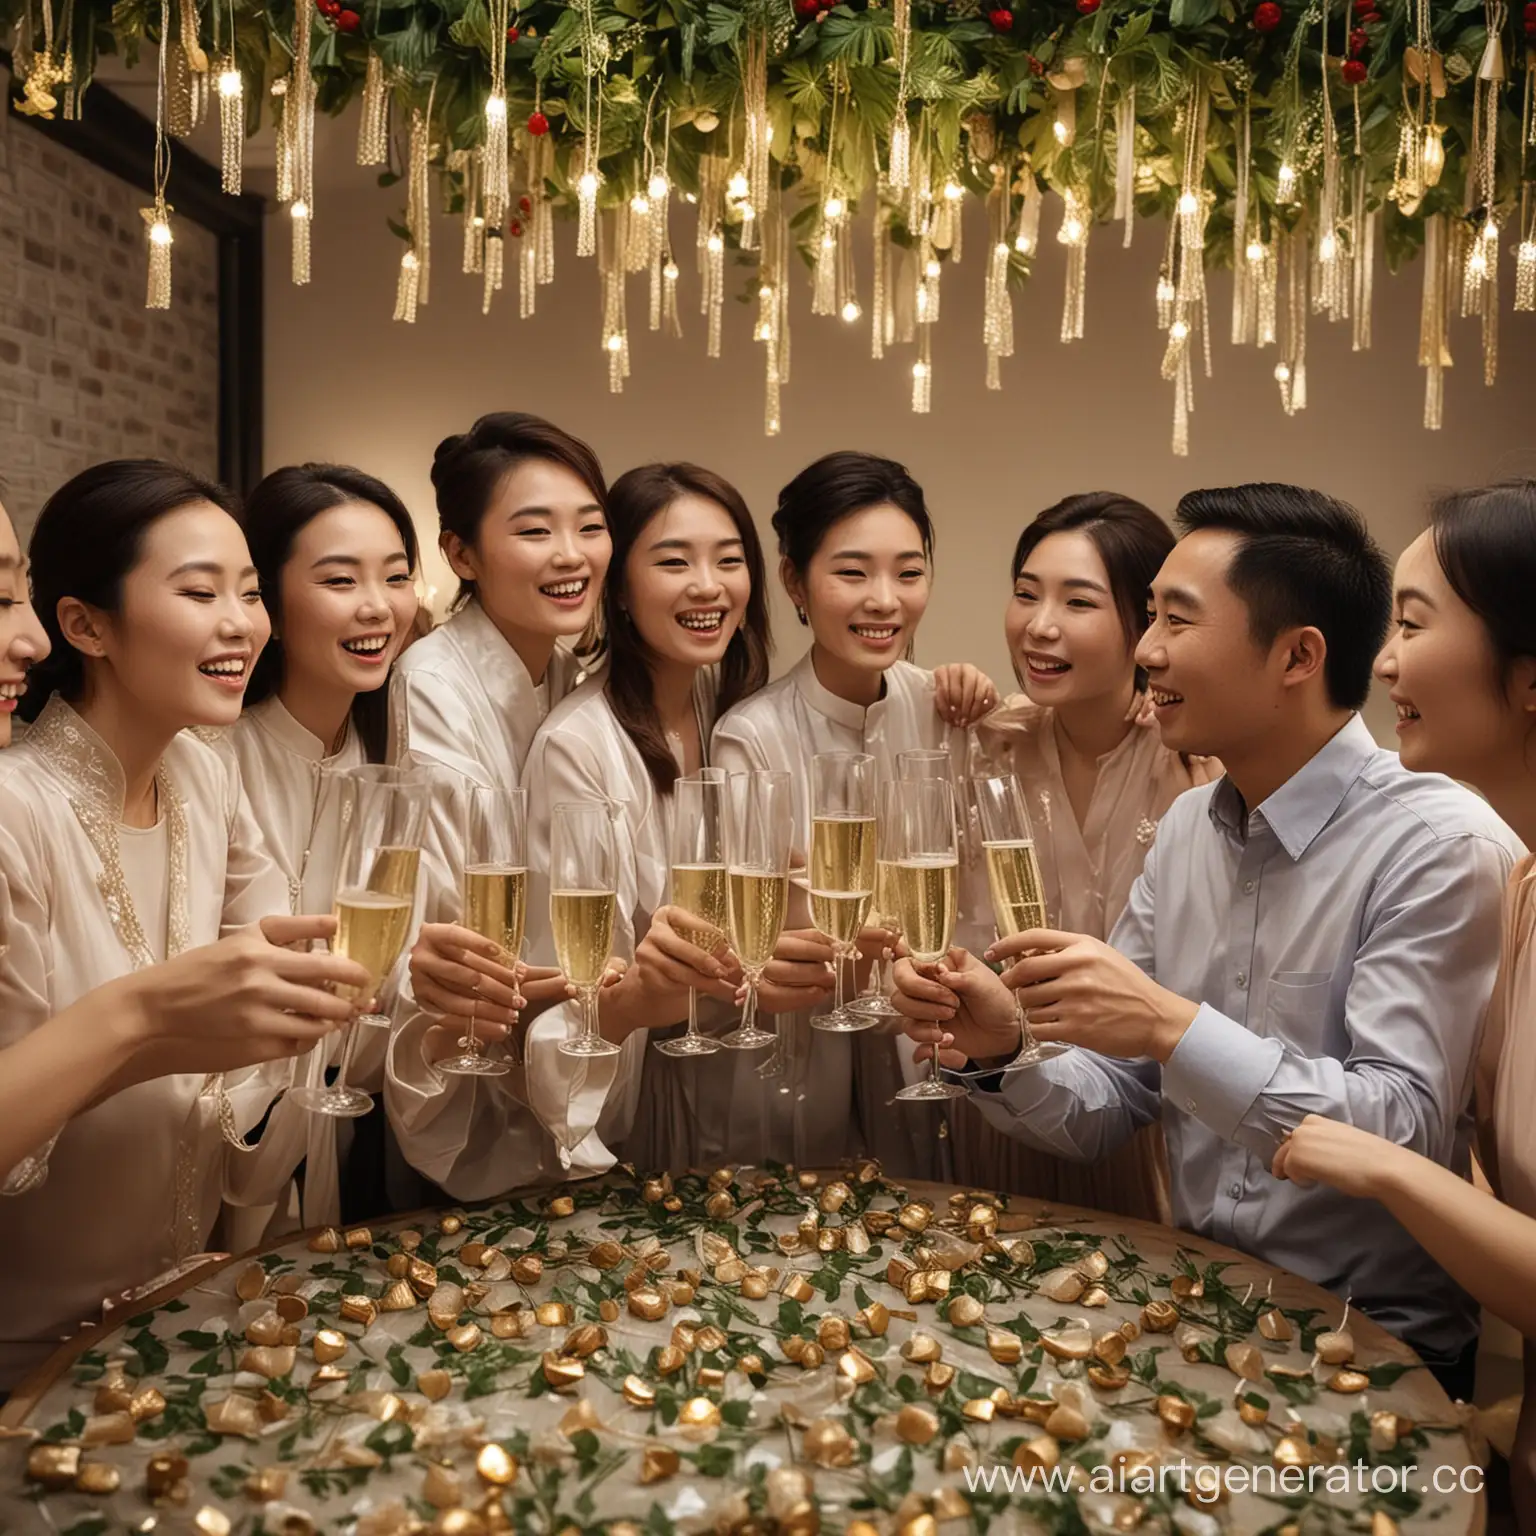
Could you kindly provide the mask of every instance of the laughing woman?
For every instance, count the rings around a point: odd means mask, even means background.
[[[1536,543],[1536,480],[1522,480],[1449,495],[1435,506],[1430,527],[1404,553],[1395,571],[1395,626],[1375,670],[1397,708],[1401,761],[1412,770],[1445,774],[1477,788],[1528,846],[1536,846]],[[1302,1184],[1319,1183],[1386,1206],[1399,1223],[1481,1304],[1516,1327],[1524,1335],[1524,1400],[1511,1457],[1511,1481],[1519,1530],[1536,1531],[1536,1224],[1536,862],[1530,855],[1514,868],[1507,893],[1501,964],[1486,1022],[1477,1086],[1480,1155],[1498,1200],[1408,1148],[1331,1119],[1309,1115],[1279,1149],[1272,1172]]]
[[[1023,530],[1014,552],[1005,633],[1022,694],[1009,699],[977,728],[981,772],[1015,774],[1027,800],[1050,917],[1058,926],[1107,939],[1139,874],[1163,812],[1182,791],[1220,775],[1213,759],[1190,760],[1162,746],[1155,724],[1140,724],[1146,681],[1135,666],[1134,649],[1146,627],[1146,602],[1152,579],[1175,542],[1171,529],[1152,510],[1126,496],[1101,491],[1069,497],[1042,513]],[[955,1114],[955,1177],[964,1182],[1166,1223],[1170,1217],[1161,1127],[1149,1125],[1118,1152],[1094,1165],[1074,1164],[1037,1152],[998,1132],[968,1103]]]
[[[390,690],[390,760],[422,763],[479,784],[516,788],[534,735],[551,708],[586,676],[582,659],[572,647],[592,629],[612,551],[606,516],[607,489],[600,463],[589,446],[536,415],[495,412],[438,446],[432,471],[440,522],[440,548],[460,583],[457,609],[446,622],[404,652]],[[476,935],[457,925],[463,854],[451,791],[437,795],[424,865],[426,920],[410,966],[415,1004],[391,1042],[385,1098],[404,1153],[418,1170],[463,1199],[500,1192],[507,1157],[516,1160],[524,1181],[560,1171],[553,1142],[507,1084],[478,1093],[473,1079],[440,1075],[433,1062],[453,1053],[467,1020],[485,1042],[505,1039],[521,1001],[533,1008],[565,999],[565,980],[552,970],[530,971],[521,983]],[[572,1089],[552,1044],[548,1051],[531,1051],[526,1093],[546,1121],[561,1121]],[[477,1113],[472,1145],[470,1105],[489,1103],[496,1125]]]
[[[42,510],[30,546],[35,601],[52,653],[33,668],[23,712],[35,720],[22,743],[0,756],[0,796],[4,801],[0,878],[9,900],[7,947],[0,957],[0,1017],[6,1041],[18,1040],[95,988],[219,937],[221,928],[288,911],[286,893],[229,766],[187,728],[229,726],[238,718],[250,669],[267,638],[268,625],[247,545],[220,488],[156,460],[95,465],[63,486]],[[290,1066],[285,1061],[220,1078],[197,1073],[156,1077],[111,1094],[65,1124],[28,1191],[0,1203],[0,1250],[14,1257],[0,1277],[0,1390],[109,1297],[141,1287],[207,1244],[225,1185],[226,1163],[264,1114]],[[303,1007],[307,993],[293,989],[290,1006]]]
[[[899,463],[866,454],[840,451],[815,462],[782,489],[773,521],[781,556],[781,575],[803,625],[811,630],[812,647],[793,670],[721,718],[712,743],[716,763],[729,771],[785,770],[791,777],[797,847],[791,858],[803,868],[809,839],[811,757],[822,752],[873,754],[881,777],[894,777],[902,750],[949,748],[952,716],[967,724],[929,672],[903,659],[912,645],[930,595],[933,528],[922,490]],[[782,1021],[790,1054],[788,1093],[776,1095],[784,1122],[771,1130],[771,1156],[811,1167],[855,1153],[874,1155],[897,1177],[936,1177],[943,1171],[934,1121],[921,1110],[890,1104],[912,1054],[906,1042],[872,1030],[849,1038],[808,1028],[810,1009]],[[954,694],[990,708],[993,689],[973,668],[960,667],[945,680]],[[809,928],[803,909],[790,920],[797,932]]]
[[[389,670],[411,631],[417,606],[413,583],[418,546],[408,510],[387,485],[353,467],[309,464],[280,468],[260,482],[241,517],[274,633],[253,667],[244,712],[223,743],[238,764],[244,789],[272,857],[286,878],[290,909],[295,915],[331,912],[338,848],[336,774],[385,756]],[[275,1110],[263,1139],[263,1156],[240,1163],[233,1197],[246,1209],[231,1217],[226,1239],[237,1252],[256,1244],[272,1203],[280,1202],[299,1159],[304,1159],[302,1225],[330,1225],[342,1220],[339,1155],[353,1143],[353,1123],[308,1113],[286,1098]],[[380,1092],[386,1034],[366,1029],[352,1032],[348,1080],[372,1092]],[[344,1035],[311,1054],[299,1069],[317,1086],[348,1038]],[[385,1207],[378,1180],[354,1202],[363,1216]]]

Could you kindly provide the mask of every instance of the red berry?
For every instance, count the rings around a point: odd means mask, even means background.
[[[989,12],[988,19],[992,27],[999,32],[1007,32],[1012,29],[1014,22],[1014,17],[1011,10],[999,8]]]
[[[521,214],[525,216],[530,216],[532,209],[531,199],[525,195],[519,198],[518,207]]]
[[[1253,26],[1259,33],[1267,33],[1276,29],[1282,21],[1281,7],[1273,0],[1264,0],[1255,9],[1252,19]]]
[[[361,24],[361,17],[359,13],[350,9],[341,9],[334,20],[339,30],[349,33],[357,31]]]
[[[1076,9],[1082,15],[1086,16],[1091,15],[1100,8],[1102,0],[1076,0]]]
[[[1342,75],[1344,82],[1353,86],[1364,83],[1368,74],[1368,68],[1365,62],[1357,59],[1352,59],[1344,62],[1342,66]]]
[[[534,111],[527,120],[527,130],[533,137],[541,137],[548,134],[550,126],[547,117],[541,111]]]
[[[1039,58],[1031,54],[1028,57],[1028,66],[1031,74],[1035,77],[1042,77],[1045,73],[1045,66]]]
[[[796,15],[802,18],[808,18],[815,15],[819,8],[818,0],[795,0],[794,7]]]
[[[1351,31],[1349,39],[1349,47],[1351,54],[1361,54],[1369,47],[1370,40],[1368,34],[1361,28],[1357,28]]]
[[[514,25],[509,25],[507,29],[507,43],[516,43],[520,35],[519,29]]]
[[[1528,0],[1524,8],[1524,21],[1528,25],[1536,22],[1536,0]]]
[[[512,219],[508,225],[508,231],[511,236],[515,238],[521,237],[523,233],[523,225],[518,219]]]

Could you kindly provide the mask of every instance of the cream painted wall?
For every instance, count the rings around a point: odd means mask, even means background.
[[[809,315],[807,284],[797,281],[792,382],[785,392],[783,436],[763,436],[762,350],[750,340],[754,306],[727,301],[725,357],[707,361],[691,254],[692,219],[673,214],[682,260],[683,341],[665,341],[645,331],[645,278],[631,279],[633,373],[622,396],[607,393],[595,265],[575,260],[571,228],[558,228],[557,282],[539,293],[540,314],[520,323],[514,285],[481,317],[478,279],[460,275],[457,221],[436,222],[432,300],[413,328],[390,321],[399,245],[384,227],[400,196],[368,188],[323,194],[314,227],[314,283],[303,289],[289,284],[286,216],[269,221],[266,465],[316,457],[355,462],[391,482],[416,512],[427,548],[437,537],[428,471],[435,443],[488,409],[534,409],[592,441],[611,476],[636,463],[669,456],[699,459],[737,482],[766,529],[778,486],[815,455],[844,446],[900,457],[925,487],[939,527],[937,583],[918,649],[923,662],[971,658],[1003,682],[1009,673],[1000,627],[1016,530],[1036,511],[1071,491],[1114,487],[1171,514],[1180,493],[1195,486],[1274,478],[1315,485],[1356,503],[1394,556],[1420,527],[1427,499],[1440,488],[1536,469],[1529,403],[1536,398],[1536,317],[1504,315],[1500,382],[1483,388],[1475,322],[1456,322],[1443,432],[1421,430],[1422,375],[1416,365],[1420,270],[1378,278],[1374,351],[1351,356],[1348,328],[1314,319],[1310,334],[1310,409],[1288,420],[1278,406],[1273,350],[1260,354],[1226,344],[1227,278],[1213,278],[1214,380],[1199,379],[1189,458],[1169,453],[1171,391],[1157,376],[1163,348],[1150,301],[1162,242],[1149,226],[1125,253],[1117,229],[1099,229],[1089,256],[1087,339],[1066,347],[1058,339],[1064,261],[1052,240],[1028,289],[1015,297],[1017,355],[1004,365],[1004,390],[986,392],[980,346],[983,226],[972,219],[965,262],[946,277],[930,416],[910,414],[909,348],[880,365],[869,360],[867,329]],[[801,633],[782,599],[775,608],[780,668],[801,652]],[[1377,702],[1371,722],[1390,741],[1390,726]],[[428,576],[448,591],[439,563]]]

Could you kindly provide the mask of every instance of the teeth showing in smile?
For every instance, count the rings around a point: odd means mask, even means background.
[[[1397,719],[1401,721],[1416,720],[1420,718],[1419,712],[1410,705],[1399,703],[1396,707]]]
[[[240,677],[245,674],[247,663],[242,659],[218,661],[202,664],[198,669],[207,675],[214,676]]]
[[[1026,661],[1030,668],[1039,672],[1050,672],[1057,673],[1064,672],[1069,669],[1070,664],[1057,658],[1046,656],[1026,653]]]
[[[876,641],[884,641],[893,638],[897,632],[897,626],[850,625],[854,633],[864,638]]]
[[[25,693],[26,683],[19,681],[12,683],[0,683],[0,699],[18,699]]]
[[[1167,690],[1154,687],[1150,691],[1154,703],[1161,706],[1171,705],[1183,701],[1183,696]]]
[[[342,647],[352,653],[364,655],[373,655],[383,651],[388,646],[389,636],[370,636],[342,642]]]
[[[677,615],[677,622],[685,628],[704,633],[715,633],[722,627],[724,615],[723,611],[712,611],[708,612],[693,612]]]
[[[553,597],[573,597],[582,595],[586,591],[588,584],[588,580],[584,578],[574,580],[544,585],[540,589],[544,594]]]

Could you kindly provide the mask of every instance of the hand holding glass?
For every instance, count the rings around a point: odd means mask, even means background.
[[[683,936],[709,952],[725,943],[729,919],[727,869],[725,859],[725,781],[722,775],[678,778],[673,787],[671,842],[671,905],[692,919],[686,926],[679,924]],[[675,1058],[713,1054],[722,1049],[719,1041],[699,1033],[697,990],[689,988],[687,1030],[682,1036],[652,1041],[657,1051]]]
[[[578,1036],[559,1042],[562,1054],[587,1057],[619,1054],[620,1047],[600,1036],[597,997],[611,952],[616,901],[617,853],[610,808],[606,802],[565,802],[553,807],[550,867],[550,916],[558,964],[577,990],[582,1014]]]
[[[727,882],[731,939],[745,976],[746,990],[741,1025],[723,1038],[722,1044],[732,1049],[753,1049],[774,1044],[777,1034],[756,1027],[758,987],[780,937],[786,916],[792,819],[790,778],[786,772],[756,772],[731,776],[727,788]]]
[[[830,753],[814,755],[811,765],[812,824],[808,874],[811,915],[815,928],[833,942],[834,1002],[832,1012],[812,1018],[813,1027],[830,1032],[857,1032],[871,1027],[877,1020],[844,1006],[844,970],[857,953],[857,938],[866,923],[874,895],[876,855],[875,758],[864,754]]]

